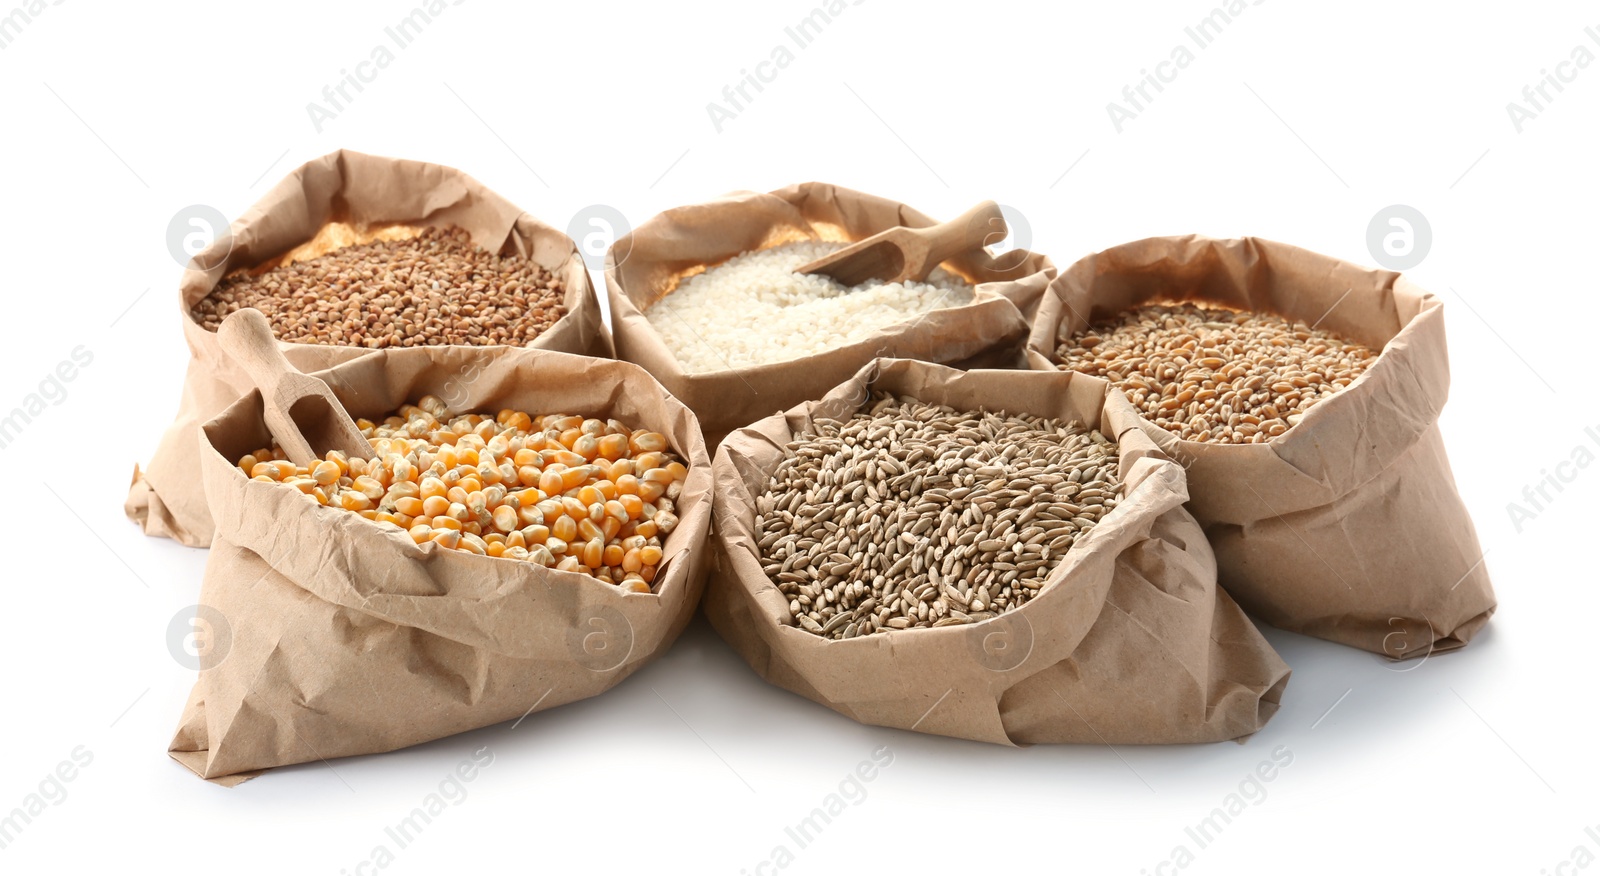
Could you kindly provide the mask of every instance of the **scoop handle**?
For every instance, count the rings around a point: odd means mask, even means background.
[[[244,308],[230,315],[222,322],[217,331],[218,341],[223,350],[248,373],[258,389],[267,397],[274,395],[286,376],[296,372],[278,346],[270,325],[264,315],[254,308]]]
[[[980,203],[952,220],[917,231],[928,247],[927,265],[929,269],[953,257],[982,248],[988,242],[998,242],[1006,236],[1009,228],[996,201],[988,200]]]

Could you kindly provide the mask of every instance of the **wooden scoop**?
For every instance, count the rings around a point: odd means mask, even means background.
[[[328,386],[321,379],[300,373],[289,363],[278,346],[266,317],[254,308],[245,308],[228,316],[216,330],[220,345],[248,374],[262,394],[265,421],[272,435],[292,462],[299,466],[313,465],[330,450],[337,450],[351,457],[371,458],[373,449]]]
[[[1004,239],[1008,227],[995,201],[984,201],[952,221],[925,228],[896,227],[888,229],[800,267],[795,273],[828,275],[845,286],[854,286],[870,280],[892,283],[924,280],[931,271],[945,260]]]

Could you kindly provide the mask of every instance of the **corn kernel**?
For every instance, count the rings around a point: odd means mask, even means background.
[[[517,510],[502,504],[493,511],[493,519],[495,527],[502,532],[510,532],[519,528],[519,518]]]

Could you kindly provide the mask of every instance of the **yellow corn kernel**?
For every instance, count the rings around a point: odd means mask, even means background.
[[[258,463],[252,467],[251,472],[252,477],[260,477],[264,476],[274,481],[280,482],[295,473],[295,467],[286,461],[268,461]]]
[[[627,592],[650,593],[650,585],[641,578],[626,578],[617,585]]]
[[[573,442],[572,450],[586,461],[592,462],[599,457],[598,440],[591,434],[582,434]]]
[[[658,526],[651,520],[644,520],[636,525],[635,530],[635,534],[647,539],[656,536],[658,532]]]
[[[239,459],[238,466],[247,476],[253,476],[253,468],[261,461],[254,454],[246,454]]]
[[[509,547],[520,547],[525,548],[527,545],[527,540],[525,534],[520,530],[509,532],[505,537],[505,544]]]
[[[584,543],[581,559],[582,564],[592,569],[601,565],[605,545],[603,539],[596,537]]]
[[[592,477],[595,472],[592,466],[581,465],[561,472],[562,484],[562,491],[570,490],[582,485]]]
[[[339,467],[325,459],[309,472],[313,480],[317,481],[317,486],[329,486],[339,480]]]
[[[639,496],[635,495],[624,494],[619,496],[616,502],[620,505],[627,520],[637,520],[642,515],[643,501]]]
[[[658,452],[645,452],[634,454],[635,473],[643,472],[651,469],[660,467],[666,463],[667,459],[664,453]]]
[[[345,490],[338,494],[336,500],[339,506],[347,510],[359,512],[370,508],[372,504],[371,500],[363,493],[352,490]]]
[[[580,572],[582,567],[578,558],[573,556],[563,557],[555,566],[559,571]]]
[[[436,530],[431,539],[434,543],[438,544],[442,547],[450,549],[456,549],[460,544],[462,537],[460,531],[449,529]]]
[[[447,498],[441,495],[432,495],[422,501],[422,513],[427,516],[436,517],[447,514],[451,504]]]
[[[610,544],[603,547],[602,563],[606,566],[617,566],[621,564],[624,558],[624,550],[618,545]]]
[[[507,505],[501,505],[493,510],[493,521],[496,528],[502,532],[511,532],[519,528],[519,515],[517,510]]]
[[[574,520],[581,519],[588,516],[588,507],[584,505],[574,497],[564,496],[559,500],[561,512],[574,518]]]
[[[531,466],[537,468],[543,466],[544,460],[538,451],[525,447],[516,451],[513,455],[512,460],[516,466],[521,467]]]
[[[619,500],[611,500],[604,503],[603,507],[605,515],[615,518],[620,522],[627,522],[630,518],[625,505]]]
[[[663,484],[650,481],[642,481],[639,486],[639,495],[642,501],[648,503],[653,503],[664,495],[666,488]]]
[[[409,533],[413,541],[418,544],[431,540],[434,534],[432,527],[426,524],[416,523],[410,528]]]
[[[574,453],[558,444],[558,449],[550,450],[543,453],[546,463],[547,470],[552,463],[561,464],[565,469],[583,465],[587,462],[581,455]]]
[[[531,525],[525,527],[519,531],[528,545],[538,545],[545,544],[552,534],[548,527],[541,525]]]
[[[436,529],[446,529],[459,532],[463,529],[461,521],[454,517],[446,515],[441,515],[431,519],[432,526]]]
[[[548,530],[549,534],[564,541],[572,541],[578,533],[578,523],[572,516],[562,515],[552,522]]]
[[[577,532],[580,538],[586,541],[597,539],[603,539],[603,534],[599,526],[593,521],[585,517],[577,521]]]
[[[628,448],[627,436],[618,434],[602,436],[596,440],[596,450],[599,457],[611,462],[615,461],[626,455]]]
[[[640,559],[643,564],[647,566],[655,566],[659,564],[663,556],[662,548],[652,545],[647,545],[640,549]]]
[[[634,573],[639,572],[643,565],[641,551],[637,549],[625,550],[618,564],[625,572]]]
[[[607,542],[614,540],[619,534],[624,524],[616,518],[607,516],[599,525],[603,536]]]
[[[657,566],[653,565],[645,565],[640,571],[640,575],[645,582],[654,582],[657,572]]]
[[[629,448],[636,456],[641,453],[665,451],[669,445],[665,436],[659,433],[650,431],[636,431],[629,437]]]
[[[466,550],[479,555],[487,555],[488,545],[480,537],[474,534],[462,534],[459,546],[461,549]]]
[[[396,500],[393,507],[399,512],[414,517],[424,515],[426,508],[424,500],[412,497],[404,497]],[[430,513],[426,516],[435,516]]]

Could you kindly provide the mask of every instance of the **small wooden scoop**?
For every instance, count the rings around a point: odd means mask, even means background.
[[[881,232],[800,267],[795,273],[828,275],[845,286],[854,286],[872,279],[891,284],[924,280],[931,271],[945,260],[1003,239],[1007,233],[1007,226],[998,205],[993,201],[985,201],[951,221],[925,228],[894,227]]]
[[[265,316],[254,308],[245,308],[228,316],[216,331],[220,345],[248,374],[262,394],[265,423],[292,463],[301,466],[313,465],[330,450],[338,450],[351,457],[370,458],[374,450],[326,384],[320,379],[299,372],[289,363],[278,346]]]

